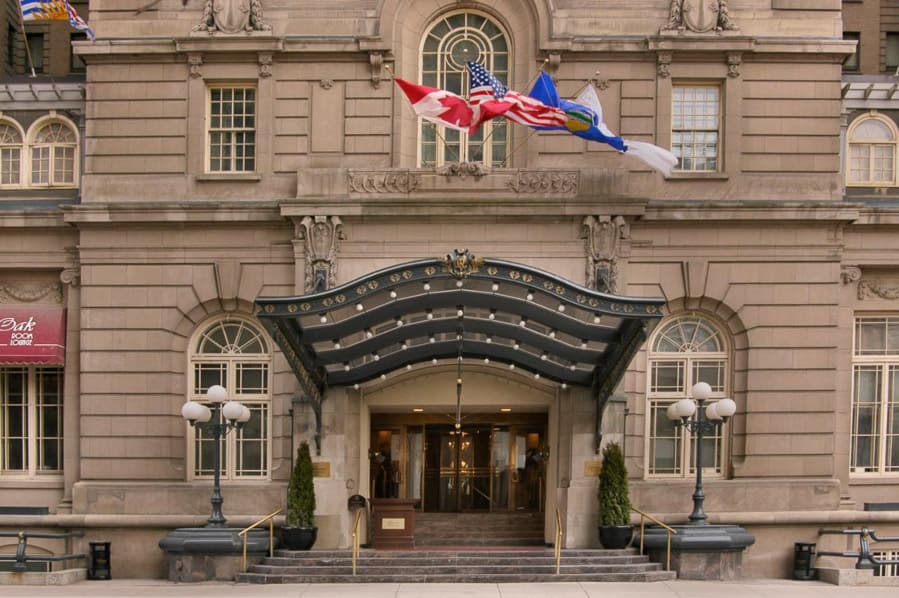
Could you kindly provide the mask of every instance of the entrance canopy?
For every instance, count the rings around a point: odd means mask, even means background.
[[[466,251],[457,250],[443,258],[427,259],[389,267],[330,290],[301,296],[257,298],[258,316],[289,360],[309,398],[318,403],[328,385],[354,385],[402,371],[441,363],[475,360],[496,364],[566,385],[592,386],[604,403],[661,313],[664,299],[623,297],[596,292],[541,270],[508,261],[477,257]]]

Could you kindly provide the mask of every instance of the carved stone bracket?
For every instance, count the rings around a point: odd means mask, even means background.
[[[872,280],[860,280],[858,284],[857,296],[860,301],[869,298],[878,298],[890,300],[894,300],[899,299],[899,283],[888,285],[878,281]]]
[[[191,30],[198,32],[233,34],[250,33],[256,31],[271,31],[271,26],[264,22],[262,18],[263,11],[260,0],[205,0],[203,14],[200,23],[194,26]]]
[[[727,0],[671,0],[668,22],[660,28],[660,32],[671,31],[682,32],[686,30],[697,33],[705,33],[713,31],[735,31],[739,29],[729,16]]]
[[[421,183],[421,176],[405,172],[393,173],[357,171],[351,171],[348,175],[348,187],[350,192],[363,193],[406,194],[418,189]]]
[[[60,280],[64,285],[76,287],[80,285],[80,276],[81,274],[80,267],[75,267],[63,269],[60,274]]]
[[[672,52],[659,52],[657,55],[657,73],[660,78],[666,78],[670,77],[670,65],[672,61]]]
[[[305,241],[305,292],[309,293],[323,291],[336,285],[337,263],[337,257],[340,241],[345,239],[342,222],[338,216],[306,216],[300,221],[295,223],[295,238]]]
[[[258,55],[259,75],[262,78],[267,78],[272,76],[273,55],[270,53],[261,53]]]
[[[322,89],[329,90],[333,87],[334,82],[330,79],[324,79],[320,80],[319,84]]]
[[[742,53],[737,52],[727,53],[728,76],[734,78],[740,77],[741,73],[742,57]]]
[[[600,215],[584,217],[582,238],[584,238],[587,258],[586,279],[586,286],[602,292],[614,294],[618,292],[617,284],[618,274],[618,260],[622,252],[622,244],[630,238],[630,226],[623,217],[619,216]]]
[[[576,194],[579,186],[578,172],[529,172],[519,171],[518,175],[508,182],[509,187],[517,193],[526,194],[535,193],[558,194]]]
[[[60,283],[42,283],[36,284],[23,282],[7,281],[0,281],[0,304],[5,303],[17,303],[34,302],[44,300],[50,301],[54,303],[61,303],[63,299],[62,287]]]
[[[548,52],[546,60],[546,71],[552,74],[557,72],[561,64],[561,53],[557,52]]]
[[[463,178],[470,176],[478,178],[489,174],[490,170],[483,163],[477,162],[455,162],[448,163],[436,168],[436,172],[447,177],[456,176]]]
[[[373,87],[377,89],[380,85],[383,62],[383,53],[378,51],[371,51],[369,54],[369,59],[371,71],[371,83]]]
[[[202,54],[196,53],[191,53],[187,56],[189,67],[189,76],[192,78],[198,78],[202,77],[201,67],[203,63],[203,58]]]
[[[856,266],[843,266],[841,269],[840,276],[843,284],[848,284],[859,281],[861,277],[861,269]]]

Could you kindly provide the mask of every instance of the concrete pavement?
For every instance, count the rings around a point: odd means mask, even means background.
[[[843,587],[817,582],[759,579],[745,579],[737,582],[720,582],[678,581],[650,583],[608,583],[586,582],[579,583],[507,584],[301,584],[260,586],[226,583],[177,584],[159,580],[128,580],[86,581],[67,586],[0,586],[0,597],[23,598],[111,598],[115,597],[216,598],[249,597],[276,598],[506,598],[677,598],[787,598],[836,598],[843,597],[864,598],[897,598],[896,587]]]

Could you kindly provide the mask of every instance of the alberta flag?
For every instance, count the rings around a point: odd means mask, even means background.
[[[20,0],[23,17],[24,21],[67,20],[73,28],[85,32],[91,40],[95,39],[94,33],[88,25],[77,13],[68,0]]]

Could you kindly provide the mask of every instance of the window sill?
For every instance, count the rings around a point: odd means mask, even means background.
[[[672,174],[664,178],[667,180],[728,180],[729,177],[727,173],[721,172],[672,172]]]
[[[252,182],[258,182],[261,180],[261,176],[256,173],[208,173],[206,174],[196,175],[195,180],[199,182],[217,182],[226,181],[231,182],[235,181]]]
[[[899,472],[888,472],[884,473],[876,473],[854,474],[850,474],[849,485],[894,485],[899,484]]]
[[[15,489],[19,488],[28,489],[43,488],[47,489],[64,488],[64,479],[61,475],[57,476],[13,476],[6,474],[0,478],[0,489]]]

